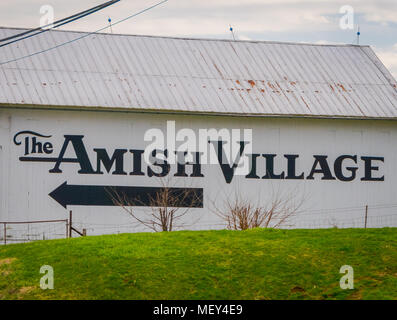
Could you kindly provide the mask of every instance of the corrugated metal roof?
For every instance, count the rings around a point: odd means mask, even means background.
[[[369,46],[341,45],[322,45],[290,43],[193,39],[107,34],[92,34],[85,38],[50,51],[15,62],[11,62],[0,66],[0,105],[18,105],[62,107],[96,108],[100,107],[113,109],[190,112],[249,115],[380,118],[397,118],[397,83]],[[59,31],[49,31],[38,36],[4,47],[0,48],[0,63],[61,44],[81,36],[81,32]],[[21,29],[0,28],[0,38],[19,33]]]

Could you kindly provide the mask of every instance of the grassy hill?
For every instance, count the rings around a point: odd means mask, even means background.
[[[46,241],[14,245],[0,246],[0,299],[397,299],[397,228],[379,229],[274,230],[270,229],[258,229],[247,231],[207,231],[127,234]],[[342,265],[352,265],[355,275],[355,289],[342,291],[339,286],[340,275],[339,270]],[[39,286],[40,275],[39,270],[42,265],[51,265],[54,269],[54,290],[41,290]]]

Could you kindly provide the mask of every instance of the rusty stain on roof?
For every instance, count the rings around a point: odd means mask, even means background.
[[[301,95],[301,99],[309,110],[310,110],[310,107],[309,106],[303,97]]]
[[[348,92],[347,91],[343,85],[339,83],[336,85],[341,88],[344,92]]]
[[[255,81],[251,80],[248,80],[248,82],[251,86],[252,87],[256,86],[255,85]]]

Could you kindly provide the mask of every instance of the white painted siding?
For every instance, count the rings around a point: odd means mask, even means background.
[[[282,180],[248,179],[243,176],[235,176],[230,184],[226,183],[219,165],[203,165],[204,178],[175,178],[175,186],[204,188],[204,209],[191,209],[186,228],[195,229],[221,228],[225,226],[213,212],[213,202],[221,208],[226,197],[232,197],[237,192],[253,202],[269,200],[269,195],[275,190],[280,189],[284,192],[303,192],[306,198],[303,208],[292,223],[292,227],[331,227],[335,224],[340,227],[363,227],[365,205],[369,205],[369,227],[397,226],[396,211],[397,151],[397,128],[394,121],[356,120],[240,118],[183,115],[173,116],[110,112],[60,111],[1,109],[0,114],[0,143],[3,147],[3,172],[0,220],[18,221],[68,218],[68,211],[47,195],[67,180],[68,184],[93,185],[159,186],[158,178],[145,176],[117,175],[108,174],[98,175],[78,174],[79,165],[75,163],[62,163],[62,173],[48,173],[55,164],[44,162],[20,162],[19,157],[24,155],[23,146],[14,145],[12,140],[17,131],[30,130],[53,136],[48,140],[54,143],[54,156],[59,154],[65,134],[84,135],[84,140],[92,165],[96,166],[94,148],[106,148],[110,156],[115,148],[144,148],[148,144],[142,139],[146,130],[155,127],[165,129],[166,120],[175,120],[177,129],[191,128],[197,133],[200,128],[253,129],[253,153],[277,154],[276,171],[286,170],[285,154],[298,154],[297,171],[304,171],[307,177],[313,164],[313,155],[327,155],[332,173],[334,160],[341,155],[373,156],[384,157],[384,163],[378,163],[380,172],[373,172],[377,176],[384,175],[385,181],[361,181],[364,171],[363,161],[358,160],[357,178],[350,182],[321,180],[321,174],[315,175],[315,180]],[[88,228],[88,234],[139,231],[146,230],[133,225],[133,221],[120,208],[100,207],[68,206],[73,210],[75,226]],[[260,161],[257,170],[261,176],[265,174],[264,162]],[[125,164],[127,170],[132,167],[131,158],[126,155]],[[75,157],[70,150],[68,156]],[[175,173],[175,167],[170,173]]]

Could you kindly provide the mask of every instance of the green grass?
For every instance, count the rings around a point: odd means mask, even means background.
[[[270,229],[258,229],[247,231],[206,231],[159,233],[124,234],[48,241],[2,246],[0,248],[0,299],[397,299],[397,228],[379,229],[274,230]],[[39,286],[40,275],[39,270],[42,265],[50,265],[54,268],[55,290],[41,290]],[[339,270],[342,265],[351,265],[354,269],[354,290],[342,290],[339,286],[340,275]]]

